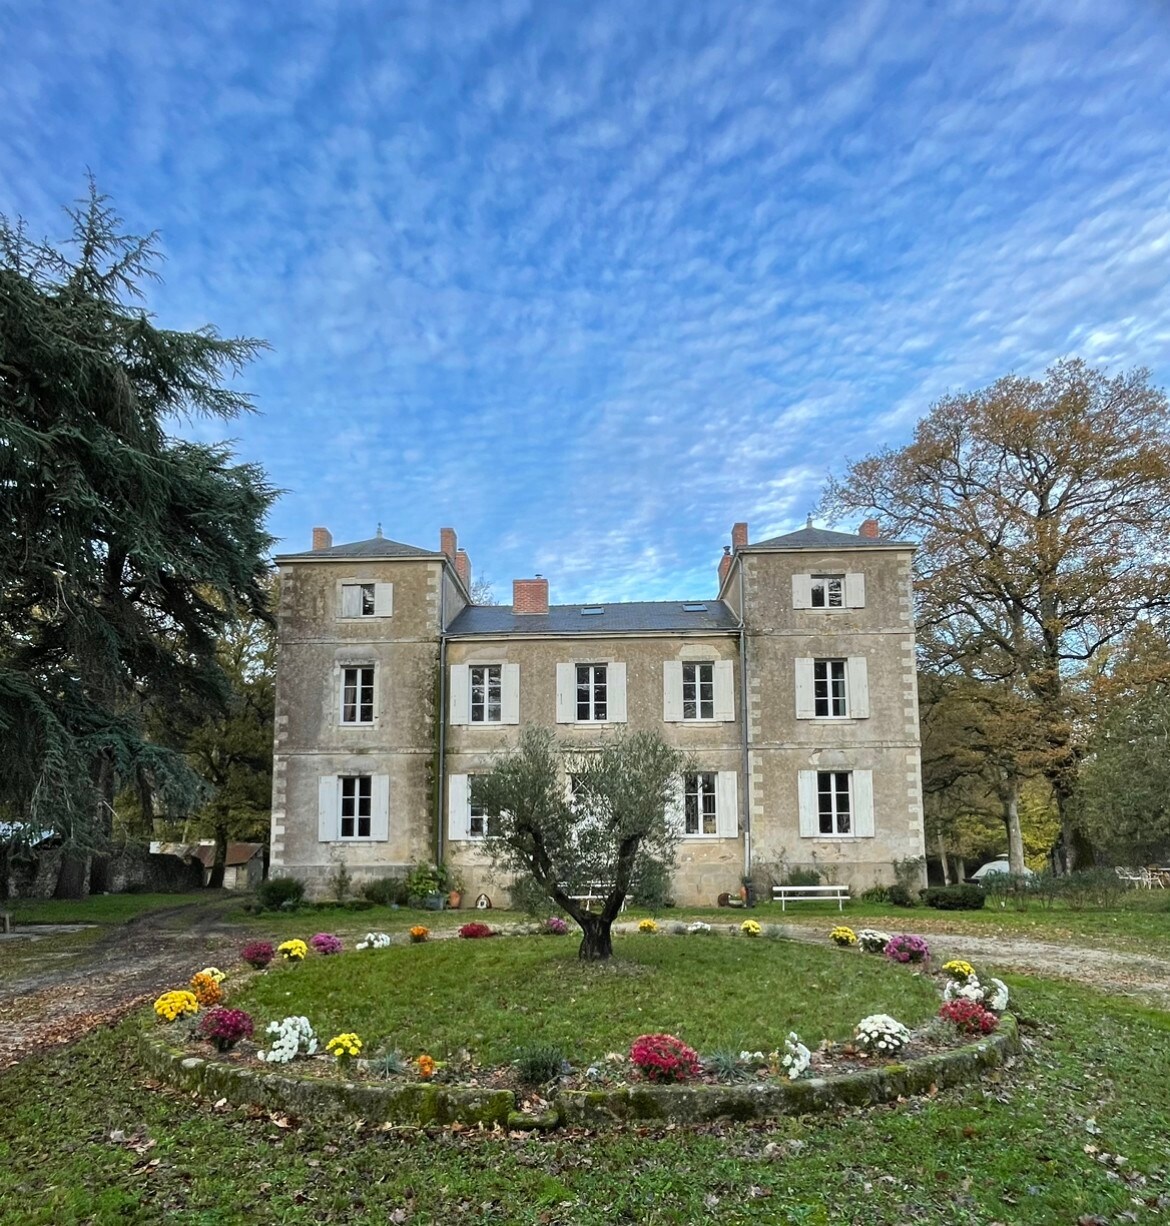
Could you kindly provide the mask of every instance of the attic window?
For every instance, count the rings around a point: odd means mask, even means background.
[[[691,603],[682,605],[683,611],[690,612],[703,612],[707,611],[708,607],[705,603]]]
[[[581,610],[581,615],[585,616],[600,615],[605,612],[604,608],[595,606],[591,607],[583,607]]]

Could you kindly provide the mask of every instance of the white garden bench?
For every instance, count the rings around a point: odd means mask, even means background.
[[[783,912],[788,902],[819,901],[836,901],[840,912],[845,901],[850,901],[850,887],[846,885],[773,885],[773,901],[780,901]]]
[[[576,902],[581,902],[588,910],[595,902],[602,903],[608,898],[611,887],[601,883],[594,882],[586,885],[583,893],[570,893],[567,885],[561,884],[562,891],[571,899]],[[632,894],[626,894],[619,909],[623,912],[632,900]]]

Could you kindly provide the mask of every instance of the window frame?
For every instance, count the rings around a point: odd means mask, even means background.
[[[681,723],[708,723],[715,722],[716,697],[715,692],[716,683],[715,678],[716,669],[714,660],[697,661],[683,660],[681,664],[682,678],[682,696],[681,700],[682,718]],[[696,714],[687,715],[688,701],[692,704]],[[687,681],[688,670],[693,670],[694,676],[691,681]],[[710,714],[703,714],[704,705],[710,706]],[[693,697],[688,700],[688,687],[693,691]],[[704,686],[708,691],[708,698],[704,699],[703,694]],[[707,675],[703,677],[703,669]]]
[[[822,572],[809,574],[810,585],[809,592],[810,608],[820,610],[846,609],[846,572]],[[818,584],[823,585],[823,603],[817,603]],[[837,583],[836,598],[834,602],[832,586]]]
[[[813,657],[813,718],[819,720],[850,719],[851,715],[849,676],[849,662],[847,657]],[[822,678],[818,676],[818,671],[823,669],[826,675]],[[824,696],[819,691],[822,683],[825,689]],[[839,681],[840,694],[834,691]],[[836,704],[840,705],[840,710],[833,709]],[[839,668],[839,677],[833,674]],[[826,710],[820,709],[823,702]]]
[[[338,803],[336,837],[337,841],[354,842],[373,841],[373,776],[368,774],[338,775],[337,797]],[[345,834],[344,823],[348,820],[354,823],[353,833]],[[345,811],[347,800],[352,801],[354,811],[347,818]],[[364,815],[359,812],[363,800],[367,811]],[[351,785],[352,793],[350,797],[346,796],[347,784]],[[363,821],[366,825],[366,832],[362,834],[360,828]],[[364,797],[359,786],[364,783]]]
[[[473,725],[494,725],[503,723],[504,687],[504,666],[500,663],[476,663],[468,665],[468,724]],[[475,675],[478,671],[486,674],[482,686],[484,695],[479,705],[483,713],[481,718],[476,718],[477,701],[475,696],[477,685]],[[497,717],[489,718],[492,707],[491,693],[493,685],[490,674],[495,671],[494,687],[496,692],[495,708]]]
[[[682,798],[683,802],[682,837],[688,839],[720,839],[718,804],[718,771],[701,771],[686,772],[683,776]],[[691,800],[693,801],[697,829],[689,830]],[[711,831],[704,829],[708,815],[711,822]],[[710,799],[710,810],[709,815],[705,803]]]
[[[574,688],[573,707],[576,723],[610,723],[610,665],[609,661],[583,662],[579,661],[574,663]],[[581,691],[583,687],[588,689],[588,697],[585,703],[587,714],[582,716],[581,712],[582,708]],[[596,713],[599,705],[603,705],[604,713],[600,717]],[[581,679],[582,670],[587,670],[587,676],[584,684]],[[598,695],[598,688],[603,689],[604,693],[599,704]],[[597,677],[600,669],[602,676],[600,682]]]
[[[853,839],[858,837],[856,830],[856,808],[854,800],[854,771],[850,769],[840,770],[817,770],[815,798],[817,806],[816,816],[819,838],[842,839]],[[822,809],[821,796],[826,794],[830,800],[828,815],[832,829],[826,832],[822,827],[823,819],[826,815]],[[831,782],[826,792],[822,787],[822,778],[827,777],[831,779],[843,776],[846,780],[843,793],[838,782]],[[843,814],[839,802],[843,794],[846,800],[846,807]],[[849,827],[844,830],[840,829],[842,815]]]
[[[340,726],[348,728],[369,728],[375,726],[378,720],[378,667],[376,663],[344,663],[337,666],[339,678],[338,685],[339,706],[338,711],[338,721]],[[346,674],[351,672],[356,673],[354,708],[358,718],[346,719],[347,700],[346,696],[347,686]],[[366,704],[362,701],[362,692],[366,687],[360,675],[366,672],[370,672],[369,693],[369,719],[360,718],[361,713]]]

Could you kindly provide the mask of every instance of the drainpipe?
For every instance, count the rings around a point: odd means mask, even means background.
[[[445,617],[445,582],[446,576],[444,563],[440,576],[440,665],[438,709],[438,760],[436,772],[436,785],[437,789],[436,804],[437,826],[435,834],[436,864],[442,864],[444,852],[444,802],[447,790],[445,786],[445,739],[446,725],[447,641]]]
[[[748,721],[748,686],[745,617],[746,610],[744,580],[744,564],[740,556],[738,570],[739,596],[740,600],[739,641],[741,690],[741,731],[742,761],[744,784],[741,803],[744,838],[744,877],[751,875],[751,833],[750,790],[751,786]]]

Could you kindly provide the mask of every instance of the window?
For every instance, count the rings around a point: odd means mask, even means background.
[[[341,715],[341,723],[349,725],[373,725],[374,719],[375,666],[361,666],[342,668]]]
[[[483,665],[471,666],[469,671],[471,688],[470,705],[470,723],[502,723],[502,667],[498,665]]]
[[[683,720],[707,719],[714,719],[714,663],[684,663],[682,667],[683,702]]]
[[[337,584],[338,594],[338,616],[342,619],[356,619],[392,616],[392,597],[393,585],[389,583],[342,581]]]
[[[826,573],[792,575],[793,608],[823,610],[864,608],[866,604],[865,593],[865,575],[861,573]]]
[[[826,770],[812,769],[798,771],[799,797],[799,830],[802,838],[871,838],[875,833],[873,770],[869,769],[848,768]]]
[[[490,819],[479,795],[481,776],[468,776],[468,819],[467,830],[469,838],[480,839],[497,833],[495,820]]]
[[[845,607],[844,595],[845,575],[811,575],[811,608],[840,608]]]
[[[717,835],[716,772],[699,772],[684,775],[684,831],[687,836]]]
[[[842,659],[815,660],[813,665],[814,683],[814,712],[816,718],[843,717],[848,715],[846,680],[846,661]]]
[[[340,777],[340,817],[338,834],[341,839],[370,838],[372,833],[372,777],[367,775]]]
[[[578,722],[606,722],[608,709],[607,696],[607,664],[577,664],[576,669],[576,718]]]
[[[342,584],[342,618],[352,618],[374,616],[375,610],[375,586],[372,582],[362,584]]]
[[[847,835],[851,833],[851,804],[850,771],[821,771],[817,773],[817,808],[819,832],[823,835]]]
[[[867,659],[863,656],[842,658],[799,658],[795,659],[795,713],[797,719],[864,719],[870,716]]]

